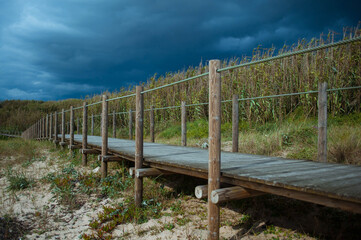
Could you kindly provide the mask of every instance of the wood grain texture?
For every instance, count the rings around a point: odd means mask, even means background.
[[[51,141],[53,137],[53,114],[50,114],[49,123],[49,140]]]
[[[318,161],[321,162],[327,162],[327,90],[327,82],[322,82],[324,83],[319,83],[318,92]]]
[[[219,189],[212,191],[211,195],[211,199],[214,204],[217,204],[228,201],[242,199],[261,195],[264,193],[248,189],[242,188],[244,187],[234,186],[236,187],[232,187]]]
[[[200,186],[196,186],[195,191],[195,196],[199,199],[206,198],[208,195],[208,185],[198,185]]]
[[[62,129],[61,142],[65,142],[65,112],[63,108],[62,110],[62,120],[61,127]]]
[[[91,134],[93,137],[94,133],[94,114],[92,114],[91,117]]]
[[[132,115],[132,111],[130,108],[128,115],[129,120],[128,124],[129,132],[129,140],[132,140],[133,138],[133,120]]]
[[[59,112],[55,111],[54,116],[54,142],[55,144],[58,140],[58,113]]]
[[[141,86],[136,86],[136,127],[135,138],[136,136],[135,143],[135,170],[140,169],[142,168],[143,164],[143,127],[144,107],[144,103],[143,96],[141,92],[143,91],[143,87]],[[141,178],[135,178],[135,205],[140,208],[143,198],[143,179]]]
[[[83,102],[83,120],[82,137],[82,149],[87,149],[87,145],[88,129],[88,111],[87,102]],[[83,152],[82,153],[82,162],[83,166],[86,166],[87,164],[87,154]]]
[[[357,166],[336,164],[315,162],[303,160],[293,160],[276,157],[226,152],[222,152],[221,177],[222,182],[264,192],[338,208],[353,212],[361,213],[361,166]],[[204,179],[208,179],[208,150],[204,149],[189,147],[175,146],[156,143],[150,143],[144,142],[144,161],[142,165],[172,172],[196,177]],[[120,156],[130,161],[134,161],[135,151],[135,142],[130,140],[109,138],[108,152]],[[102,141],[99,136],[88,136],[88,146],[101,150]],[[75,135],[75,141],[82,142],[82,135]],[[66,135],[67,140],[70,137]]]
[[[239,135],[239,108],[238,95],[234,94],[232,100],[232,152],[238,152],[238,148],[239,140],[238,141]]]
[[[154,129],[155,125],[154,120],[154,108],[152,105],[150,108],[149,114],[150,112],[150,141],[154,143],[155,141]]]
[[[158,168],[141,168],[139,169],[135,169],[135,174],[136,178],[148,177],[152,176],[167,175],[169,174],[169,172],[157,169]]]
[[[181,103],[181,136],[182,146],[186,146],[187,144],[187,122],[186,105],[185,107],[186,103],[187,102],[183,101]]]
[[[220,209],[218,205],[212,203],[211,198],[211,193],[212,191],[220,188],[220,178],[221,156],[221,78],[220,73],[217,72],[221,65],[219,60],[211,60],[209,63],[209,145],[208,190],[208,239],[219,239],[220,213]]]
[[[107,99],[108,99],[107,95],[103,95],[102,98],[102,122],[101,120],[102,126],[101,125],[102,132],[101,130],[102,136],[102,145],[101,156],[106,156],[108,152],[108,104]],[[107,176],[107,162],[103,161],[101,161],[101,177],[104,178]]]
[[[116,117],[115,110],[113,110],[113,113],[112,118],[113,116],[112,122],[113,136],[113,138],[116,138]]]
[[[74,145],[74,113],[73,106],[70,106],[70,146]]]

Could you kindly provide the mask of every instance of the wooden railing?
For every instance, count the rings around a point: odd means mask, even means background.
[[[25,131],[23,132],[22,137],[26,139],[37,139],[41,140],[48,139],[63,146],[67,145],[65,137],[66,131],[65,113],[69,111],[69,148],[71,151],[77,148],[81,147],[83,165],[87,165],[87,154],[94,153],[88,146],[87,139],[88,135],[88,107],[97,104],[102,104],[101,123],[102,149],[99,158],[101,161],[101,174],[102,178],[107,177],[107,159],[113,158],[108,153],[108,129],[109,125],[108,118],[109,115],[113,115],[113,137],[116,138],[116,123],[115,118],[116,112],[109,114],[108,102],[127,97],[136,97],[135,114],[135,171],[143,168],[143,160],[144,104],[144,94],[187,81],[202,77],[208,76],[209,80],[209,102],[204,104],[209,104],[209,142],[208,193],[208,213],[209,239],[219,239],[219,205],[214,203],[211,198],[212,192],[216,193],[220,193],[220,180],[221,174],[220,170],[221,152],[221,102],[232,102],[233,106],[232,121],[232,152],[238,152],[239,106],[239,102],[246,99],[239,99],[237,95],[234,95],[232,100],[221,101],[221,72],[241,67],[314,51],[339,45],[361,40],[361,38],[354,38],[356,39],[326,45],[269,58],[225,68],[221,69],[220,60],[211,60],[209,63],[209,72],[205,73],[167,85],[144,91],[143,86],[137,86],[135,94],[112,99],[108,99],[107,95],[103,95],[101,102],[90,104],[84,102],[82,107],[71,108],[66,111],[62,109],[61,113],[56,112],[49,114],[42,118]],[[327,83],[324,82],[319,84],[319,89],[312,91],[300,93],[287,93],[279,95],[254,97],[254,99],[280,97],[304,94],[313,94],[318,93],[318,160],[321,162],[327,162],[327,91],[334,91],[354,89],[361,89],[360,85],[341,89],[327,89]],[[83,109],[82,138],[82,145],[77,147],[74,143],[74,110]],[[181,106],[171,106],[181,108],[181,127],[182,125],[181,144],[187,146],[186,123],[186,103],[182,101]],[[135,200],[136,206],[141,207],[143,188],[143,181],[142,177],[135,177]],[[154,109],[152,106],[149,110],[150,124],[150,141],[154,142]],[[133,138],[132,111],[130,108],[128,112],[121,113],[129,115],[129,139]],[[94,134],[94,116],[92,113],[91,118],[91,135]],[[59,133],[58,116],[61,115],[61,129]],[[76,126],[78,133],[80,128],[78,118]],[[251,196],[243,192],[239,193],[243,196]]]

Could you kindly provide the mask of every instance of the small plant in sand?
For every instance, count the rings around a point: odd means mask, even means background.
[[[25,176],[25,175],[23,172],[17,171],[12,170],[12,168],[8,168],[6,174],[7,179],[9,182],[9,186],[6,188],[10,191],[16,191],[20,190],[25,189],[32,186],[34,184],[34,180],[31,179]]]

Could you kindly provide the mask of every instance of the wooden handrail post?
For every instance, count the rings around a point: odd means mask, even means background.
[[[74,113],[73,106],[70,106],[70,138],[69,142],[70,152],[72,152],[72,147],[74,144]]]
[[[187,102],[183,101],[181,103],[181,136],[182,146],[186,146],[187,144],[187,132],[186,115],[186,103]]]
[[[87,104],[85,101],[83,104],[83,120],[82,137],[82,149],[87,149]],[[87,154],[83,153],[82,156],[82,162],[83,166],[86,166],[87,164]]]
[[[143,125],[144,107],[144,103],[143,96],[141,92],[143,91],[143,87],[141,86],[136,86],[136,121],[135,144],[135,170],[142,168],[143,158]],[[140,207],[142,202],[143,194],[143,178],[139,177],[138,179],[136,176],[135,181],[135,203],[136,207]]]
[[[94,133],[94,114],[92,114],[91,119],[91,134],[93,137]]]
[[[208,194],[208,239],[219,239],[220,213],[220,209],[218,205],[212,203],[211,199],[211,195],[212,191],[220,188],[220,176],[221,154],[221,75],[216,71],[221,67],[220,60],[211,60],[209,63],[209,151]]]
[[[62,131],[61,142],[64,143],[65,141],[65,112],[63,108],[62,111]]]
[[[79,117],[77,117],[76,124],[76,128],[77,132],[76,130],[77,134],[79,134],[79,128],[80,130],[79,126],[80,128],[79,123]]]
[[[53,120],[53,115],[51,112],[50,116],[49,125],[49,140],[51,141],[53,137],[53,124],[52,126]]]
[[[57,143],[58,141],[58,115],[57,111],[55,111],[54,116],[54,143]]]
[[[45,136],[45,119],[43,116],[42,121],[42,133],[41,138],[42,140]]]
[[[101,130],[102,128],[102,143],[101,156],[105,156],[107,155],[108,147],[108,108],[107,95],[103,95],[102,102],[102,119],[101,124],[102,122]],[[102,159],[104,158],[101,158],[101,178],[105,178],[107,175],[107,162]]]
[[[113,120],[112,125],[113,123],[113,138],[116,138],[116,117],[115,110],[113,110],[113,117],[112,115],[113,119],[111,120]]]
[[[153,142],[155,142],[154,129],[154,108],[155,107],[151,106],[150,111],[150,138],[151,142],[155,143]]]
[[[132,117],[132,111],[130,108],[129,113],[129,140],[132,140],[133,138],[133,132],[132,127],[133,125],[132,120],[133,122]]]
[[[327,82],[322,82],[324,83],[319,83],[318,90],[318,161],[321,162],[327,162]]]
[[[45,139],[47,140],[49,136],[49,114],[47,114],[45,120]]]
[[[238,95],[234,94],[232,100],[232,152],[238,152],[238,148],[239,140],[238,141],[239,135],[239,108]]]

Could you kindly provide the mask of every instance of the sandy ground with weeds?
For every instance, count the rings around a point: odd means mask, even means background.
[[[12,193],[6,190],[9,183],[4,172],[0,176],[0,216],[8,215],[16,218],[30,230],[24,239],[80,239],[83,233],[91,234],[89,224],[97,215],[102,210],[102,206],[109,205],[122,201],[122,199],[114,200],[108,198],[99,200],[96,196],[91,196],[84,200],[80,208],[76,210],[70,210],[66,207],[58,203],[50,189],[50,184],[44,184],[39,180],[51,172],[56,172],[61,170],[64,164],[52,154],[46,151],[42,154],[47,157],[40,161],[35,161],[26,167],[20,164],[14,165],[13,170],[22,172],[29,178],[35,180],[35,185],[30,188]],[[112,233],[113,239],[206,239],[207,235],[207,205],[205,201],[186,196],[180,199],[175,199],[184,211],[182,215],[174,216],[169,209],[165,210],[163,216],[158,219],[152,219],[145,223],[141,224],[130,223],[126,224],[118,225]],[[265,222],[257,222],[246,229],[236,226],[244,220],[244,215],[226,208],[221,208],[221,219],[222,225],[220,229],[221,239],[271,239],[275,237],[282,239],[283,234],[266,233],[265,231],[260,231],[256,234],[252,234],[255,229],[265,229]],[[293,231],[287,230],[285,235],[285,239],[292,235]],[[91,171],[92,169],[79,168],[80,171]],[[313,239],[308,237],[301,237],[301,239]],[[9,157],[8,161],[12,161]]]

